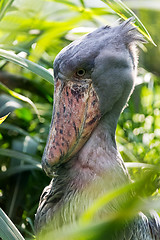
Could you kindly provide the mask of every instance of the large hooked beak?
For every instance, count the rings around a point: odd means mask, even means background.
[[[52,175],[52,169],[53,165],[62,164],[60,163],[68,161],[71,157],[77,153],[87,140],[96,126],[100,118],[99,101],[98,97],[92,85],[91,80],[82,81],[77,82],[69,81],[62,81],[58,78],[55,83],[54,102],[54,106],[51,126],[48,139],[42,160],[42,164],[44,169],[48,175]]]

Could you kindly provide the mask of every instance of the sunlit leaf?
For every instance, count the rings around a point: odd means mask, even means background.
[[[47,70],[43,67],[26,59],[21,57],[17,55],[12,52],[1,49],[0,50],[0,56],[6,59],[7,60],[19,65],[20,66],[25,68],[33,72],[49,82],[49,83],[54,84],[53,79],[53,77],[48,70]]]
[[[141,192],[141,189],[144,184],[148,182],[149,183],[150,183],[150,179],[154,176],[155,176],[156,172],[158,172],[158,170],[159,169],[155,168],[143,176],[143,178],[139,179],[140,180],[133,183],[133,182],[120,186],[118,189],[114,189],[109,192],[108,192],[95,200],[93,204],[88,208],[86,212],[84,212],[84,213],[80,219],[80,222],[83,224],[89,223],[93,218],[96,213],[110,202],[114,199],[121,195],[126,194],[128,191],[129,193],[131,189],[137,192]],[[132,197],[131,198],[132,200]]]
[[[31,109],[26,108],[22,108],[20,109],[16,109],[15,112],[16,116],[20,119],[28,122],[32,122],[31,121],[33,118],[33,116],[30,110]]]
[[[117,189],[112,190],[94,201],[94,202],[84,213],[80,219],[76,224],[72,224],[66,225],[61,228],[57,230],[51,231],[44,235],[42,234],[40,237],[41,240],[53,240],[57,239],[62,240],[93,240],[106,239],[106,235],[108,239],[119,239],[114,235],[117,230],[123,233],[126,233],[129,229],[125,232],[124,228],[124,225],[126,229],[126,222],[130,223],[138,215],[139,211],[144,211],[154,208],[159,209],[159,198],[154,199],[146,199],[145,201],[135,195],[129,194],[133,191],[139,194],[146,183],[150,184],[150,180],[153,175],[154,177],[154,172],[151,172],[145,176],[145,177],[134,183],[130,183],[122,186]],[[119,196],[125,194],[123,193],[129,192],[128,199],[124,199],[124,204],[115,212],[114,210],[108,213],[105,217],[98,221],[93,219],[93,215],[101,208],[111,201]]]
[[[14,0],[1,0],[0,3],[0,21],[1,21],[9,7],[10,7]]]
[[[95,201],[94,204],[92,204],[82,216],[80,220],[81,223],[84,224],[85,224],[91,221],[93,217],[98,210],[103,207],[115,198],[122,194],[127,192],[130,191],[133,185],[133,183],[132,183],[125,185],[117,189],[115,189],[108,193],[104,195]]]
[[[76,6],[76,4],[68,0],[47,0],[49,1],[53,2],[52,1],[64,4],[64,5],[75,6]]]
[[[124,226],[126,229],[126,222],[130,223],[134,219],[138,216],[140,211],[145,212],[150,210],[154,208],[159,209],[159,197],[146,199],[142,199],[136,196],[141,196],[142,189],[149,186],[152,181],[152,179],[155,175],[156,171],[148,171],[142,178],[135,182],[130,183],[123,185],[104,194],[100,197],[96,199],[84,213],[82,210],[82,215],[80,219],[76,224],[72,223],[64,226],[58,230],[50,231],[47,235],[42,235],[40,239],[47,240],[51,239],[70,240],[94,240],[105,239],[106,235],[108,239],[119,239],[114,235],[117,230],[125,234]],[[94,216],[98,211],[104,207],[111,201],[115,199],[120,196],[124,196],[128,192],[127,197],[124,197],[122,203],[116,211],[109,208],[110,210],[105,216],[98,220]],[[81,193],[78,200],[81,201]],[[126,232],[129,230],[128,227]],[[136,194],[131,194],[134,192]]]
[[[0,123],[1,125],[4,120],[5,122],[5,120],[8,116],[10,113],[8,113],[8,114],[0,118]]]
[[[85,4],[84,0],[79,0],[83,7],[85,8]]]
[[[138,29],[152,44],[156,46],[156,45],[153,40],[146,28],[141,21],[132,10],[127,7],[121,0],[100,0],[103,1],[105,3],[112,9],[122,18],[125,20],[131,17],[134,17],[134,22],[135,22],[134,24]]]
[[[37,61],[42,55],[47,48],[51,46],[52,43],[53,45],[55,40],[56,41],[62,37],[66,34],[66,32],[72,29],[76,26],[76,24],[85,19],[88,19],[90,15],[89,16],[90,11],[86,13],[84,12],[80,13],[82,14],[77,14],[66,21],[64,21],[54,24],[51,25],[48,30],[45,31],[37,40],[35,48],[31,50],[31,55],[30,53],[29,59],[32,61]]]
[[[22,95],[18,93],[17,93],[10,89],[6,86],[0,82],[0,89],[1,89],[6,92],[10,94],[12,96],[20,100],[28,103],[32,106],[36,113],[39,119],[40,119],[40,116],[38,110],[35,105],[29,98]]]
[[[131,8],[138,10],[140,9],[144,9],[144,5],[145,7],[145,9],[153,10],[155,11],[159,11],[160,9],[160,2],[157,0],[147,1],[149,0],[145,1],[147,0],[129,0],[128,2],[127,0],[127,5]]]
[[[125,166],[128,168],[143,168],[150,169],[154,169],[158,171],[159,170],[160,172],[160,167],[158,170],[157,166],[150,164],[135,162],[125,162]]]

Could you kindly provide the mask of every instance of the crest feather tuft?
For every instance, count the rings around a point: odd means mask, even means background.
[[[143,43],[147,43],[147,42],[144,37],[133,24],[135,21],[136,20],[132,17],[128,19],[118,26],[120,27],[119,31],[120,30],[123,37],[124,42],[126,45],[130,45],[133,42],[137,43],[139,42]]]

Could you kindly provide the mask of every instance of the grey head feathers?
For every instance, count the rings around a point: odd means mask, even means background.
[[[137,61],[136,54],[134,54],[135,50],[134,46],[139,42],[145,43],[145,41],[143,37],[131,23],[133,19],[131,18],[118,26],[114,27],[105,26],[101,27],[94,31],[90,33],[85,35],[79,39],[73,42],[66,47],[59,53],[55,59],[54,64],[54,73],[55,79],[59,72],[69,78],[71,77],[73,72],[75,72],[78,68],[87,67],[87,74],[86,78],[88,78],[94,66],[94,59],[98,56],[100,52],[108,48],[112,51],[112,50],[121,51],[125,51],[127,48],[130,52],[134,67],[135,67]]]
[[[100,99],[100,107],[102,115],[103,115],[112,110],[114,106],[114,110],[116,110],[116,118],[117,118],[129,98],[134,86],[134,80],[136,76],[136,72],[138,60],[138,55],[136,49],[137,42],[145,42],[143,37],[131,23],[132,19],[130,19],[117,26],[113,27],[103,26],[73,42],[63,49],[56,57],[54,63],[54,74],[55,80],[58,78],[64,81],[81,81],[82,79],[76,77],[76,72],[80,69],[85,69],[85,74],[82,80],[91,79],[94,87]],[[117,102],[119,102],[118,107],[113,105]]]

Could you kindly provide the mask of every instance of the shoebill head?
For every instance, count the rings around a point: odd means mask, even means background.
[[[52,175],[54,167],[71,159],[81,148],[85,143],[103,116],[114,111],[113,118],[117,118],[125,105],[132,91],[134,84],[134,80],[136,75],[137,63],[136,43],[140,41],[144,42],[142,35],[138,33],[136,29],[131,24],[129,20],[115,27],[102,27],[94,31],[71,43],[60,52],[55,59],[54,64],[54,77],[55,81],[54,100],[53,115],[48,139],[44,153],[42,163],[44,169],[48,175]]]

